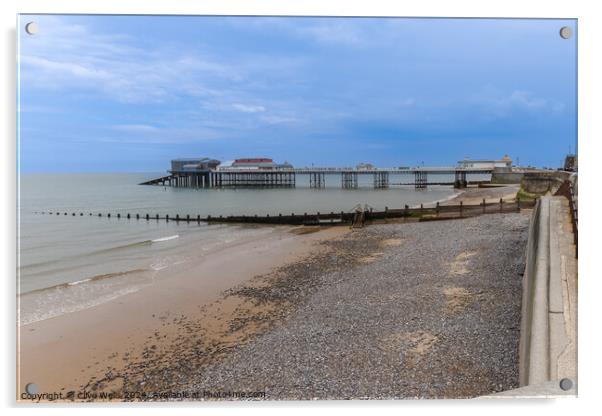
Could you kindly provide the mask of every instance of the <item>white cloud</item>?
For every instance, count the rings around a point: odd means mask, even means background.
[[[272,115],[274,116],[262,116],[261,119],[267,123],[270,124],[285,124],[296,123],[300,122],[300,120],[296,118],[292,117],[280,116]]]
[[[241,112],[250,113],[254,113],[263,112],[266,110],[264,106],[258,105],[248,105],[237,103],[235,103],[231,106],[236,110]]]
[[[135,40],[128,36],[93,31],[82,25],[70,25],[61,18],[46,16],[41,19],[39,36],[22,38],[20,61],[22,86],[59,90],[69,90],[80,89],[99,92],[107,97],[123,102],[160,102],[180,94],[196,94],[212,90],[206,86],[216,80],[236,82],[244,79],[243,69],[220,61],[197,51],[163,48],[159,45],[149,48],[135,47]]]
[[[367,34],[358,29],[356,25],[350,25],[341,20],[335,20],[327,23],[322,23],[298,29],[299,34],[307,36],[320,43],[335,44],[341,44],[353,46],[357,46],[364,45],[368,40]]]
[[[560,111],[564,108],[563,104],[555,100],[545,98],[537,95],[530,91],[517,89],[505,93],[498,89],[491,87],[486,87],[477,94],[473,94],[469,101],[478,106],[494,117],[504,117],[514,112],[539,113],[555,113]]]
[[[143,124],[126,124],[124,125],[117,125],[113,126],[114,129],[121,131],[139,133],[154,133],[160,130],[156,127],[151,125]]]

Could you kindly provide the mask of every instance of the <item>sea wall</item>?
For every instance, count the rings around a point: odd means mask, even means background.
[[[491,181],[492,184],[519,184],[523,178],[525,172],[519,171],[513,171],[509,168],[495,168],[492,174]]]
[[[538,200],[532,214],[526,253],[526,265],[523,280],[523,289],[521,331],[519,351],[519,383],[521,387],[530,386],[539,389],[543,386],[548,386],[547,394],[567,394],[559,386],[559,379],[570,378],[575,384],[576,380],[576,264],[575,253],[571,244],[572,232],[567,220],[568,201],[563,197],[544,196]],[[573,386],[572,394],[577,392]]]
[[[529,193],[543,195],[549,192],[554,194],[563,183],[571,177],[572,172],[558,171],[537,171],[535,172],[525,172],[520,182],[521,186],[521,189]]]

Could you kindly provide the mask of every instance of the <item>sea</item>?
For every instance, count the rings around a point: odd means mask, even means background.
[[[181,216],[251,215],[351,211],[359,204],[366,204],[376,210],[430,203],[451,198],[455,194],[452,186],[432,186],[424,190],[415,190],[413,186],[393,185],[387,189],[373,189],[371,175],[360,175],[359,189],[341,189],[340,176],[327,175],[325,189],[313,189],[299,176],[295,188],[245,189],[197,189],[138,185],[143,181],[165,175],[160,173],[67,173],[55,174],[24,173],[19,175],[18,222],[18,280],[19,324],[24,325],[89,308],[131,293],[152,282],[159,274],[168,276],[171,268],[179,267],[213,251],[227,249],[230,245],[261,238],[278,231],[278,226],[210,225],[205,223],[125,219],[126,214]],[[391,175],[391,183],[409,182],[414,178]],[[57,211],[68,215],[40,214]],[[118,212],[123,218],[115,218]]]

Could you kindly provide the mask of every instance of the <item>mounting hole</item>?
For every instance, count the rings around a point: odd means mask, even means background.
[[[27,394],[32,395],[36,394],[38,391],[38,386],[34,383],[29,383],[25,386],[25,390]]]
[[[571,379],[567,378],[564,378],[560,380],[560,388],[565,391],[567,391],[569,390],[573,387],[573,383]]]
[[[34,35],[38,33],[39,28],[37,23],[35,22],[30,22],[25,25],[25,31],[30,35]]]
[[[572,35],[572,30],[570,27],[566,26],[565,26],[560,29],[559,33],[562,39],[569,39]]]

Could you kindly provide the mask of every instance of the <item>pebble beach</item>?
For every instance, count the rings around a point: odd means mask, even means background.
[[[234,292],[254,299],[257,303],[286,301],[297,305],[281,322],[251,342],[234,350],[227,358],[208,367],[190,380],[188,391],[264,391],[265,398],[276,400],[333,399],[469,398],[518,387],[518,345],[520,322],[521,282],[529,217],[526,213],[490,215],[452,221],[375,225],[349,234],[342,239],[326,243],[325,254],[312,264],[291,266],[278,277],[272,277],[277,284],[258,290],[243,287]]]

